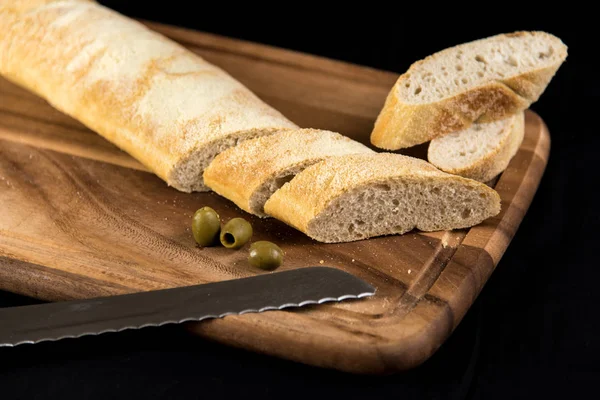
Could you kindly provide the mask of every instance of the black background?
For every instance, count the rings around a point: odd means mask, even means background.
[[[498,33],[520,30],[544,30],[559,36],[569,47],[569,56],[539,101],[530,107],[544,118],[553,137],[550,160],[538,192],[520,229],[482,293],[453,335],[429,361],[410,372],[384,377],[356,376],[305,366],[204,341],[173,328],[153,329],[0,350],[0,398],[179,398],[244,397],[276,398],[299,397],[357,398],[528,398],[594,395],[600,372],[600,335],[597,257],[599,219],[596,191],[599,175],[596,168],[600,141],[597,122],[599,82],[596,73],[596,47],[599,37],[591,10],[570,8],[568,3],[531,8],[523,4],[505,3],[505,9],[492,9],[500,4],[485,3],[477,16],[473,7],[453,2],[447,13],[430,3],[417,4],[413,9],[373,2],[337,5],[286,2],[270,7],[250,3],[243,4],[172,1],[154,3],[139,1],[100,1],[126,15],[148,19],[292,49],[400,73],[413,62],[446,47]],[[32,300],[0,292],[0,306],[24,304]]]

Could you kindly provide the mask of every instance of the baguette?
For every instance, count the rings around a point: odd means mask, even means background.
[[[407,72],[400,76],[390,91],[374,125],[371,135],[371,143],[380,149],[395,150],[421,144],[446,134],[466,129],[476,122],[483,123],[501,120],[526,109],[539,98],[567,56],[567,48],[559,38],[544,32],[521,32],[502,34],[470,42],[443,50],[411,65]]]
[[[134,21],[92,1],[76,0],[20,0],[0,3],[0,74],[9,80],[24,87],[43,98],[60,111],[76,119],[137,159],[169,185],[183,192],[208,190],[202,179],[203,170],[218,153],[244,140],[298,127],[225,72],[180,45]]]
[[[305,169],[273,194],[263,207],[267,214],[284,222],[318,241],[330,243],[355,241],[383,235],[402,234],[416,228],[423,231],[448,230],[473,226],[499,213],[501,204],[498,193],[483,183],[442,172],[426,161],[398,154],[385,153],[351,155],[328,158]]]
[[[338,133],[324,130],[310,129],[284,131],[279,134],[246,141],[219,154],[204,172],[204,182],[212,190],[235,203],[238,207],[257,216],[266,217],[263,207],[268,198],[285,183],[307,167],[327,157],[358,153],[375,153],[370,148]]]
[[[520,112],[504,120],[481,124],[474,124],[468,129],[442,136],[431,141],[428,148],[428,161],[443,171],[486,183],[505,170],[511,160],[519,149],[524,137],[524,112]]]

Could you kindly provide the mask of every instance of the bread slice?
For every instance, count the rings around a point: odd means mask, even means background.
[[[567,48],[559,38],[544,32],[521,32],[497,35],[463,44],[443,50],[411,65],[407,72],[400,76],[387,96],[385,103],[376,120],[371,136],[371,143],[378,148],[395,150],[421,144],[443,135],[468,128],[474,122],[484,123],[499,120],[526,109],[539,98],[567,56]]]
[[[524,112],[520,112],[508,118],[488,123],[474,124],[467,129],[442,136],[431,141],[428,148],[428,161],[438,168],[446,172],[483,182],[488,182],[506,169],[510,161],[517,152],[524,138]]]
[[[60,111],[78,120],[137,159],[170,185],[184,192],[209,190],[202,181],[203,170],[218,153],[244,140],[299,127],[265,103],[234,78],[182,46],[134,21],[92,1],[62,0],[20,0],[13,2],[0,2],[0,74],[43,98]]]
[[[328,157],[359,153],[375,153],[370,148],[338,133],[325,130],[309,129],[284,131],[277,135],[269,136],[246,141],[219,154],[204,172],[204,182],[212,190],[235,203],[243,210],[261,217],[266,217],[263,207],[268,198],[285,183],[307,167]]]
[[[354,241],[378,236],[405,233],[415,228],[424,231],[448,230],[473,226],[500,212],[500,198],[496,191],[479,182],[443,172],[424,160],[393,153],[372,153],[329,158],[307,168],[275,192],[265,204],[265,212],[299,230],[317,241],[330,243]]]

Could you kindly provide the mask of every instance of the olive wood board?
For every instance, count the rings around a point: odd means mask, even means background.
[[[296,309],[226,317],[187,325],[195,334],[226,344],[303,363],[355,373],[384,374],[413,368],[428,359],[455,329],[487,281],[516,232],[534,196],[549,157],[550,137],[544,122],[533,111],[526,112],[526,134],[520,150],[494,184],[502,199],[502,213],[470,229],[428,233],[417,232],[340,244],[320,244],[275,219],[257,219],[214,193],[183,193],[169,187],[138,162],[78,122],[57,111],[40,98],[0,78],[0,289],[50,301],[96,297],[205,283],[270,272],[255,269],[247,263],[247,247],[233,251],[222,247],[198,248],[192,237],[190,223],[194,211],[202,206],[212,206],[225,221],[236,216],[247,218],[255,228],[252,240],[270,240],[280,245],[286,253],[282,270],[324,265],[342,269],[371,283],[377,290],[375,297]],[[373,123],[398,74],[300,53],[150,22],[142,22],[174,39],[228,72],[300,126],[334,130],[367,144]]]

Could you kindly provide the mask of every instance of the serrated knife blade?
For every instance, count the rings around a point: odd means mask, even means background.
[[[72,338],[147,327],[224,317],[228,315],[280,310],[314,304],[367,297],[375,293],[373,286],[355,276],[335,268],[318,266],[302,268],[280,272],[266,273],[250,277],[190,286],[105,297],[6,308],[0,309],[0,347],[6,347]]]

